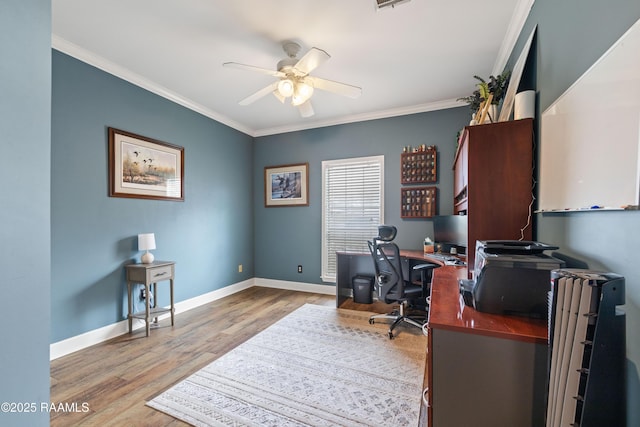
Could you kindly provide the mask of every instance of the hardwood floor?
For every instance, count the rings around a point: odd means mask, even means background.
[[[186,424],[146,406],[145,402],[195,372],[265,328],[306,303],[335,306],[334,296],[255,287],[177,315],[174,328],[168,319],[160,321],[159,327],[152,329],[149,337],[145,336],[144,328],[63,357],[51,362],[51,403],[77,404],[77,412],[51,412],[51,426],[186,426]]]

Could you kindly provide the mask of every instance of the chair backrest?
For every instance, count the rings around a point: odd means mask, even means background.
[[[375,281],[378,298],[388,303],[404,298],[404,288],[405,282],[402,272],[402,263],[398,246],[394,243],[387,241],[383,241],[376,238],[368,242],[369,248],[373,259],[376,275]]]

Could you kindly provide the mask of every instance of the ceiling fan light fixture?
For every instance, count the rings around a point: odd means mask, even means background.
[[[292,96],[294,93],[295,85],[294,87],[294,83],[291,79],[285,78],[287,79],[282,79],[278,84],[277,88],[278,92],[282,97],[286,98]]]
[[[292,105],[298,106],[310,99],[313,94],[314,90],[313,86],[309,84],[302,80],[302,81],[297,82],[292,98]]]
[[[355,99],[360,96],[362,89],[356,86],[311,76],[311,72],[331,57],[327,52],[314,46],[298,60],[297,55],[300,49],[300,44],[293,42],[285,42],[282,46],[288,57],[278,62],[276,71],[270,69],[232,62],[223,63],[223,66],[247,70],[269,75],[278,79],[239,102],[243,106],[251,104],[270,93],[283,104],[291,97],[291,104],[298,109],[302,117],[309,117],[315,114],[310,101],[315,89],[326,91]],[[386,0],[397,2],[410,0]]]

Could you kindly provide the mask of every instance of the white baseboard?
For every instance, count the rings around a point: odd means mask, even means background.
[[[261,278],[254,278],[255,286],[290,290],[315,293],[330,295],[336,295],[336,289],[335,285],[322,285],[299,282],[277,280]]]
[[[93,345],[100,343],[124,334],[128,333],[128,320],[125,320],[109,325],[54,343],[50,344],[50,360],[54,360],[58,358]],[[255,285],[253,278],[177,303],[175,305],[175,313],[178,314],[249,288]],[[134,322],[133,329],[135,330],[144,327],[144,322]],[[165,313],[160,319],[166,318],[170,315]]]
[[[253,278],[246,280],[175,304],[175,314],[181,313],[255,286],[325,294],[335,295],[335,286],[314,284],[258,278]],[[58,358],[119,336],[128,333],[128,320],[123,320],[67,339],[50,344],[50,361]],[[144,327],[144,322],[134,322],[133,329],[136,330]],[[166,314],[159,317],[161,319],[167,318],[170,314]]]

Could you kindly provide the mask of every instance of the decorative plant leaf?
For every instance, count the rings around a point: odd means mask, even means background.
[[[471,111],[475,114],[481,106],[482,102],[489,98],[489,94],[493,94],[492,103],[497,105],[504,98],[509,82],[511,74],[511,70],[507,70],[498,76],[491,75],[488,82],[480,76],[475,75],[473,76],[478,82],[476,85],[477,89],[469,96],[456,99],[459,101],[463,101],[469,104]]]
[[[490,92],[494,94],[492,104],[498,104],[503,99],[507,89],[511,75],[511,71],[507,70],[498,76],[490,76],[490,79],[488,83],[488,88]]]
[[[462,101],[467,103],[473,115],[474,114],[478,111],[482,102],[482,98],[481,98],[479,90],[475,90],[472,95],[465,97],[456,99],[459,101]]]

